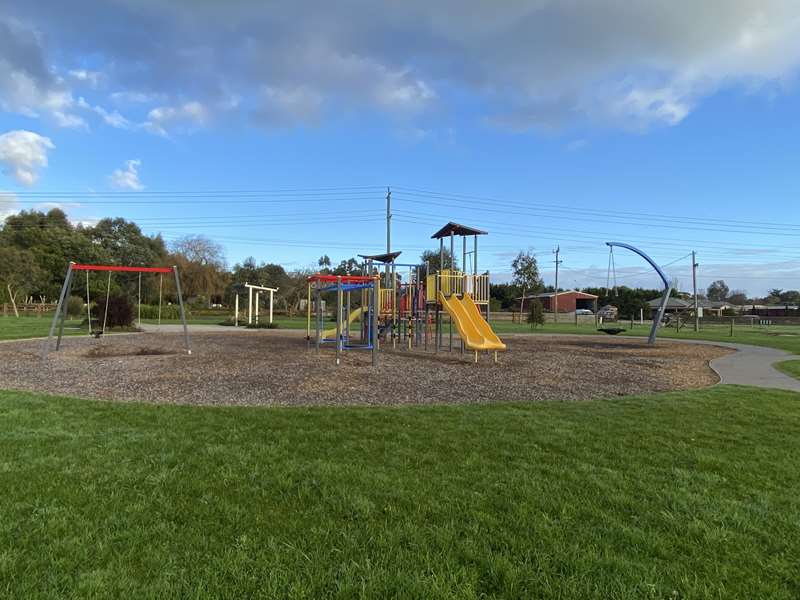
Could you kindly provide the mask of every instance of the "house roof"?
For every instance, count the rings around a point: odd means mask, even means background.
[[[692,306],[692,303],[674,297],[670,297],[667,302],[666,308],[687,308]],[[649,306],[653,308],[658,308],[663,298],[656,298],[648,301]]]
[[[558,296],[573,295],[580,299],[597,299],[598,296],[575,290],[566,290],[558,292]],[[526,296],[526,298],[547,298],[555,296],[555,292],[550,292],[546,293],[542,293],[531,296]]]
[[[450,235],[464,236],[481,235],[485,235],[489,232],[452,222],[449,222],[430,237],[433,239],[438,239],[451,236]]]
[[[562,297],[566,295],[575,295],[577,299],[582,299],[593,300],[598,298],[598,296],[574,290],[559,291],[557,296]],[[552,292],[547,293],[533,294],[515,298],[518,301],[523,299],[528,300],[533,299],[550,298],[556,295]]]

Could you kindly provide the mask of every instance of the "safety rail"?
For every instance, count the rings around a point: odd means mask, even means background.
[[[476,275],[450,270],[443,270],[427,277],[426,284],[426,303],[437,303],[437,290],[443,293],[446,298],[454,294],[460,296],[466,293],[471,295],[475,303],[484,305],[489,303],[489,273]]]
[[[380,288],[379,291],[380,298],[379,302],[380,312],[381,315],[391,315],[394,313],[395,295],[394,290],[390,288]]]

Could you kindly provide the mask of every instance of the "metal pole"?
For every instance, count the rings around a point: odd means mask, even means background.
[[[92,332],[91,320],[90,303],[89,280],[89,272],[87,269],[86,274],[86,284],[87,306],[87,311],[88,333],[91,338]]]
[[[57,321],[61,312],[63,302],[67,291],[70,278],[71,278],[74,261],[69,261],[68,268],[59,298],[57,306],[49,332],[48,337],[44,345],[42,357],[46,358],[48,354],[51,340],[54,333]]]
[[[342,280],[341,276],[337,276],[337,296],[336,319],[336,365],[340,364],[341,341],[342,325],[341,319],[342,307]]]
[[[473,260],[473,274],[477,276],[478,272],[477,260],[478,244],[478,236],[476,235],[472,237],[474,237]]]
[[[317,352],[319,352],[321,343],[321,302],[319,289],[315,287],[314,291],[315,305],[315,334],[316,346]]]
[[[378,312],[376,309],[378,301],[378,291],[379,279],[376,277],[373,281],[372,294],[371,327],[370,333],[372,349],[372,366],[377,366],[378,339]]]
[[[251,287],[247,287],[248,291],[248,325],[253,323],[252,322],[252,298],[253,290]],[[245,285],[247,286],[247,282]]]
[[[239,297],[238,292],[235,296],[235,306],[234,327],[238,327],[239,305]]]
[[[179,274],[177,266],[172,266],[176,285],[176,288],[179,304],[181,320],[184,334],[185,347],[187,354],[191,354],[191,350],[190,339],[188,331],[188,324],[187,326],[185,311],[180,282]]]
[[[699,331],[699,315],[698,300],[697,291],[696,270],[699,265],[696,261],[696,255],[695,251],[692,251],[692,277],[693,287],[694,309],[694,331],[697,332]]]
[[[59,329],[56,345],[56,350],[60,350],[60,345],[63,334],[63,330],[65,321],[68,315],[68,305],[69,299],[71,292],[74,274],[70,272],[67,290],[63,303],[63,309]]]
[[[138,296],[137,319],[137,326],[141,328],[141,289],[142,275],[141,271],[138,275]]]
[[[310,281],[307,285],[307,339],[310,340],[311,311],[312,294],[311,289],[311,285]]]
[[[442,291],[442,284],[441,280],[442,276],[444,255],[443,238],[440,238],[439,261],[439,268],[435,276],[436,285],[435,294],[435,334],[435,352],[438,352],[441,345],[442,332],[441,321],[441,309],[439,301],[439,295]]]
[[[255,323],[258,324],[259,322],[259,316],[260,294],[260,290],[255,290],[255,308],[254,312],[255,316]]]
[[[269,294],[270,294],[269,315],[269,323],[272,324],[273,322],[273,304],[274,294],[273,290],[270,290]]]
[[[390,187],[387,187],[386,202],[386,251],[387,255],[391,253],[391,220],[392,216],[391,211],[391,192]],[[389,278],[390,268],[388,262],[385,269],[386,285],[387,289],[389,286]]]
[[[654,319],[648,339],[648,344],[652,345],[655,344],[658,328],[663,318],[672,288],[668,285],[665,289],[665,291]]]
[[[452,288],[454,279],[453,278],[453,274],[455,270],[454,255],[454,234],[451,230],[450,237],[450,254],[451,258],[450,269],[448,279],[448,291],[452,294],[454,290]],[[452,351],[453,342],[452,317],[450,315],[448,319],[449,325],[449,351]]]

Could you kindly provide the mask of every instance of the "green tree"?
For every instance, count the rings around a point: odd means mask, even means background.
[[[108,262],[110,258],[103,248],[93,243],[83,229],[74,227],[61,209],[53,209],[45,213],[34,211],[23,211],[7,218],[0,233],[0,247],[10,247],[31,252],[36,268],[41,270],[42,276],[36,278],[38,285],[29,289],[27,293],[51,299],[57,297],[61,288],[69,260],[81,263],[99,263]]]
[[[440,255],[439,250],[425,250],[420,257],[420,272],[423,276],[427,265],[429,275],[441,270]],[[449,249],[445,248],[443,250],[443,255],[445,268],[449,269],[453,266],[457,271],[458,267],[457,259],[454,263]]]
[[[511,266],[512,272],[512,283],[522,290],[524,294],[533,293],[537,293],[542,287],[542,281],[540,277],[537,260],[532,252],[520,251],[516,258],[512,262]]]
[[[331,265],[332,263],[330,258],[327,254],[320,257],[317,262],[319,268],[319,272],[325,274],[330,274],[331,270]]]
[[[742,290],[732,290],[728,297],[728,301],[732,304],[739,305],[744,305],[748,304],[748,299],[746,291]]]
[[[34,254],[28,250],[21,250],[17,248],[0,246],[0,283],[2,287],[0,291],[0,298],[7,298],[11,304],[16,316],[19,317],[16,303],[17,299],[23,298],[34,290],[40,287],[45,274],[37,265]]]
[[[716,280],[709,285],[707,289],[707,296],[710,301],[724,301],[729,297],[730,289],[724,280]]]
[[[531,326],[533,328],[544,325],[544,309],[543,305],[539,299],[535,298],[529,304],[527,317],[527,321]]]
[[[120,218],[106,218],[100,220],[96,225],[82,230],[93,244],[103,249],[113,264],[127,266],[160,266],[164,265],[168,255],[167,249],[163,240],[160,235],[151,237],[144,234],[136,223]]]

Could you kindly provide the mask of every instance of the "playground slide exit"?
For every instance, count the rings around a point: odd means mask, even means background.
[[[347,319],[347,323],[352,324],[354,321],[362,316],[365,307],[360,307],[351,311]],[[322,339],[335,338],[336,336],[336,327],[335,327],[322,331]]]
[[[462,302],[455,294],[448,299],[440,291],[439,298],[440,302],[455,323],[459,334],[467,348],[473,350],[506,350],[506,345],[502,343],[485,320],[480,314],[472,299],[467,294]]]

